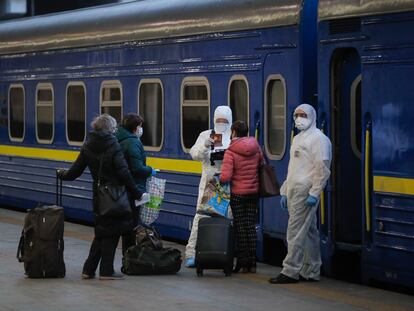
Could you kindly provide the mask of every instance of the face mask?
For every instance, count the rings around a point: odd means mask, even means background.
[[[230,125],[225,123],[216,123],[214,127],[216,132],[220,133],[224,133],[225,132],[229,129]]]
[[[307,118],[297,117],[295,120],[295,126],[297,129],[302,131],[307,129],[309,128],[311,124],[311,120],[310,120]]]
[[[138,127],[136,133],[135,131],[135,135],[139,138],[143,135],[143,128],[142,127]]]

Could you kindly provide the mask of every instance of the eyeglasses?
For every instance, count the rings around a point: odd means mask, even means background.
[[[307,114],[305,113],[296,113],[293,115],[294,119],[299,118],[297,117],[307,118]]]

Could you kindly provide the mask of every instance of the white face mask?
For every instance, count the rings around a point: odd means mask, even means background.
[[[307,129],[309,128],[311,124],[311,120],[310,120],[307,118],[298,117],[294,120],[295,122],[295,126],[297,129],[302,131]]]
[[[214,127],[215,131],[219,133],[223,133],[227,131],[230,127],[230,125],[226,123],[216,123]]]
[[[141,127],[137,127],[137,132],[136,130],[135,134],[139,139],[143,134],[143,128]]]

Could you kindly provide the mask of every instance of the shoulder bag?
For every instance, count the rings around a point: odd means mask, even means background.
[[[99,216],[112,217],[119,217],[124,216],[131,213],[131,208],[126,187],[123,185],[118,185],[110,183],[102,183],[101,177],[103,156],[100,159],[100,163],[99,167],[97,187],[97,194],[98,209],[97,213]]]
[[[263,160],[259,167],[259,197],[265,197],[276,196],[280,195],[280,188],[273,166],[269,165],[264,154],[262,152]]]

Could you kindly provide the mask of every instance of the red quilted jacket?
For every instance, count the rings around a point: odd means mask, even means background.
[[[222,166],[220,180],[222,183],[231,181],[231,192],[240,195],[246,195],[257,194],[259,189],[258,167],[263,158],[260,147],[254,137],[241,137],[243,138],[233,139],[229,147],[225,153]]]

